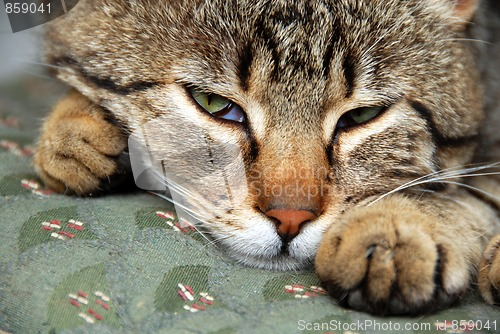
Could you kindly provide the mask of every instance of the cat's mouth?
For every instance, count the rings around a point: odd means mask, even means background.
[[[229,257],[246,266],[255,267],[270,270],[290,271],[310,269],[313,267],[315,255],[325,229],[326,229],[326,222],[315,222],[304,227],[297,236],[289,240],[282,238],[277,232],[273,222],[260,216],[256,216],[251,218],[242,226],[229,232],[227,231],[211,232],[212,237],[217,240],[222,249]],[[232,236],[227,237],[228,233]]]

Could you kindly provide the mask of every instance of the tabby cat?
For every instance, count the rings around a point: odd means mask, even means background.
[[[500,185],[498,176],[500,157],[500,36],[500,5],[497,1],[449,0],[81,0],[75,10],[51,23],[46,33],[46,58],[56,76],[73,88],[46,119],[34,163],[45,184],[58,192],[86,196],[97,195],[126,181],[130,171],[128,136],[148,129],[147,146],[176,168],[166,179],[197,223],[198,230],[207,234],[230,256],[242,264],[276,270],[298,270],[314,264],[317,274],[332,295],[345,306],[377,314],[415,314],[446,307],[458,299],[476,280],[486,302],[500,304]]]

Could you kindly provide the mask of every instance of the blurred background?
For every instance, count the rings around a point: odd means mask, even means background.
[[[0,8],[0,124],[3,128],[1,141],[14,141],[20,143],[33,143],[36,139],[44,116],[50,111],[51,107],[61,96],[65,92],[66,88],[53,78],[48,75],[47,68],[43,63],[41,48],[43,25],[19,32],[13,33],[2,1]]]
[[[3,7],[0,11],[0,84],[9,80],[19,78],[19,76],[33,70],[33,64],[40,61],[40,38],[42,29],[41,26],[15,33],[12,32],[7,15]]]

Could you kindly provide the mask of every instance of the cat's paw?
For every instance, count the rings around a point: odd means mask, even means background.
[[[492,239],[485,250],[480,264],[478,278],[479,288],[483,297],[488,303],[500,306],[500,235],[498,235]]]
[[[74,193],[80,195],[92,195],[120,179],[121,165],[126,164],[124,153],[127,143],[121,129],[106,120],[105,114],[100,107],[93,104],[87,99],[77,92],[72,92],[58,104],[45,123],[42,132],[34,159],[35,166],[41,178],[48,187],[58,192],[65,193]]]
[[[436,218],[420,211],[415,204],[404,198],[393,198],[378,202],[372,206],[354,209],[343,217],[341,222],[334,223],[323,239],[316,257],[316,272],[332,296],[339,300],[341,305],[376,314],[418,314],[446,307],[455,301],[469,286],[469,273],[465,256],[458,247],[439,230]]]

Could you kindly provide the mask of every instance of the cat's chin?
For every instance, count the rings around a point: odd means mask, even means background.
[[[313,263],[315,251],[302,247],[292,242],[285,251],[281,242],[278,237],[276,241],[268,244],[267,247],[253,247],[251,246],[234,248],[225,244],[226,253],[229,257],[235,260],[239,263],[246,266],[269,270],[286,271],[293,271],[309,269],[313,267]]]
[[[313,259],[301,259],[295,258],[289,255],[283,254],[271,257],[253,256],[247,254],[229,253],[230,257],[237,261],[238,263],[246,266],[258,268],[267,270],[284,271],[289,271],[308,270],[313,269]]]

